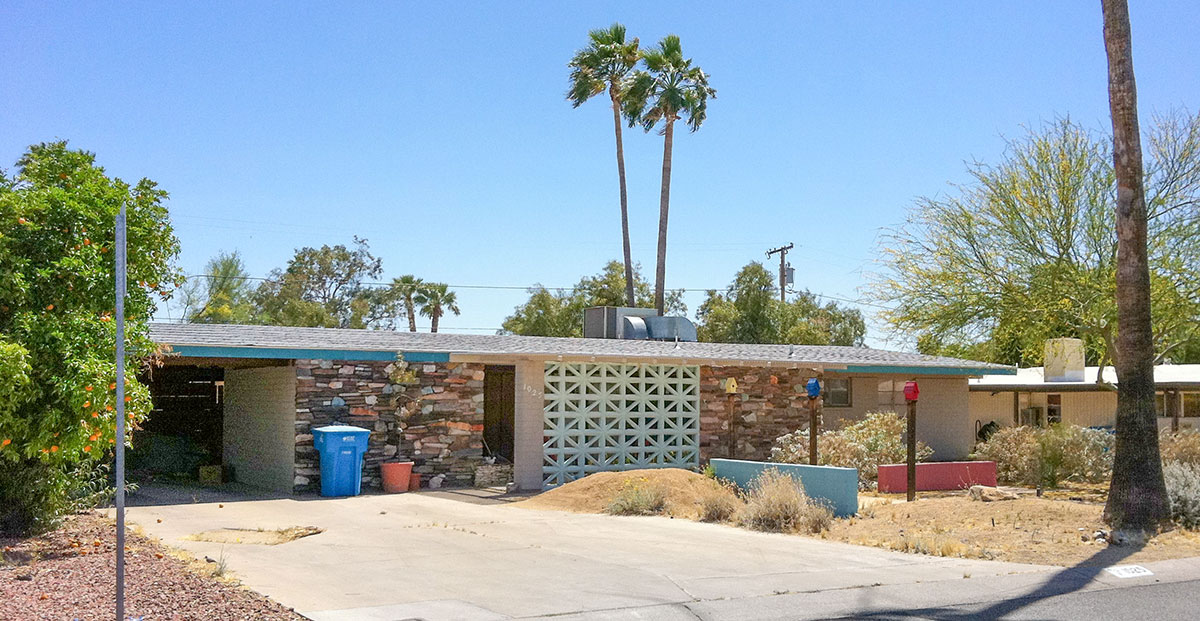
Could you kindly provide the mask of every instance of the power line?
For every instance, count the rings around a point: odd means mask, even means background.
[[[548,291],[564,292],[579,289],[578,285],[559,287],[552,287],[539,284],[529,285],[512,285],[446,284],[449,289],[501,290],[528,291],[534,289],[544,289]],[[893,308],[885,305],[820,293],[816,296],[846,303],[889,310]],[[667,289],[668,292],[674,292],[685,293],[689,292],[720,291],[727,289],[727,285],[718,287],[684,287]],[[245,276],[219,276],[223,278],[267,282],[275,282],[273,278]],[[380,287],[392,286],[391,282],[365,281],[360,283],[367,286]],[[185,275],[185,279],[200,278],[217,278],[218,276],[206,274]]]

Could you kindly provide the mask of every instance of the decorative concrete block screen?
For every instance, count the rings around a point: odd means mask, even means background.
[[[670,466],[693,467],[699,464],[699,366],[552,362],[545,366],[544,447],[543,483],[547,486],[560,485],[594,472]]]
[[[709,462],[717,478],[731,481],[740,488],[748,489],[756,478],[765,470],[774,469],[800,480],[808,496],[826,502],[837,517],[844,517],[856,514],[858,509],[858,478],[857,469],[827,466],[815,466],[804,464],[788,464],[713,458]]]

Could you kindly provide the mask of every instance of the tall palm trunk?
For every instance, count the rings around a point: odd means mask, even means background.
[[[667,234],[672,161],[673,133],[674,117],[667,117],[664,131],[664,149],[662,171],[662,181],[660,197],[660,211],[657,250],[657,258],[655,280],[655,308],[660,316],[664,314],[665,306],[665,270],[667,246]]]
[[[439,320],[442,313],[440,308],[436,308],[432,314],[431,312],[431,333],[437,333],[439,325]]]
[[[408,296],[405,301],[407,318],[410,332],[417,332],[416,317],[416,309],[412,296]]]
[[[626,176],[623,148],[623,139],[620,106],[620,100],[615,85],[609,88],[612,101],[616,142],[616,154],[619,180],[621,219],[627,306],[632,307],[636,305],[633,274],[628,216]]]
[[[1127,0],[1102,0],[1105,43],[1109,69],[1109,94],[1114,143],[1114,168],[1117,181],[1116,221],[1118,248],[1116,280],[1118,311],[1117,359],[1118,395],[1113,473],[1104,516],[1116,528],[1151,530],[1168,517],[1168,506],[1158,442],[1153,372],[1154,354],[1151,328],[1150,283],[1147,252],[1147,212],[1144,195],[1142,162]]]

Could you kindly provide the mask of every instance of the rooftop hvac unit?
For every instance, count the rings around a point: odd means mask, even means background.
[[[656,310],[652,308],[644,308],[601,306],[584,309],[584,325],[583,334],[585,338],[609,338],[613,339],[626,338],[647,338],[647,336],[633,337],[625,336],[623,328],[623,319],[627,317],[638,318],[658,316]]]

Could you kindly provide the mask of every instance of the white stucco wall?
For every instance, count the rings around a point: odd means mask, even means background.
[[[271,490],[291,492],[293,485],[293,473],[295,453],[295,397],[296,375],[293,366],[244,369],[230,369],[225,372],[225,396],[223,418],[223,455],[225,464],[234,468],[235,481]]]
[[[964,459],[973,448],[974,434],[974,422],[969,413],[967,378],[947,377],[917,377],[920,392],[917,427],[918,439],[935,450],[932,460],[943,461]],[[906,415],[906,404],[881,403],[878,390],[880,381],[890,380],[902,386],[912,376],[888,375],[846,375],[830,372],[827,376],[831,378],[846,377],[851,379],[851,407],[836,407],[826,406],[823,410],[824,422],[827,428],[835,428],[841,420],[860,420],[867,412],[884,410]]]
[[[515,368],[514,471],[514,481],[519,490],[541,490],[543,483],[543,460],[545,389],[544,370],[545,366],[542,361],[517,361]]]

